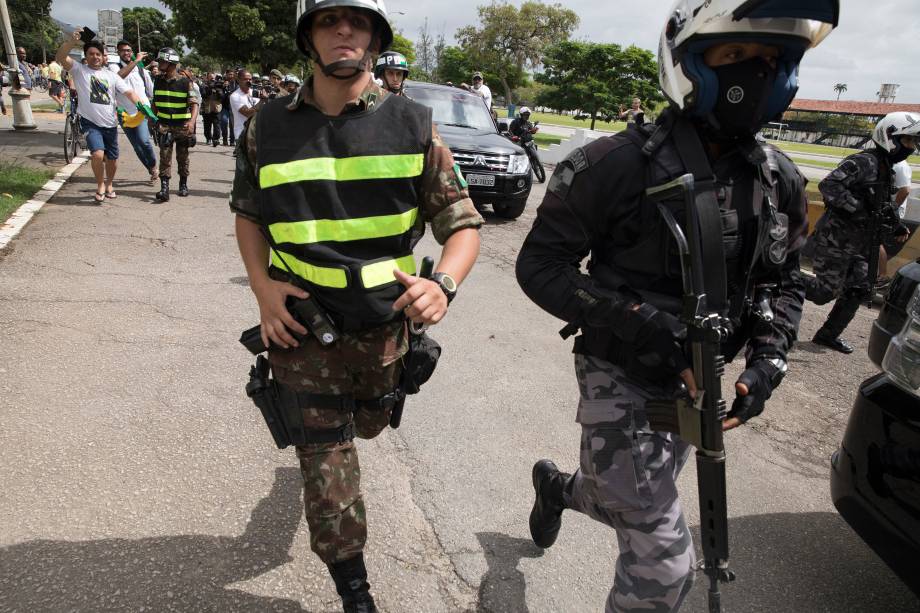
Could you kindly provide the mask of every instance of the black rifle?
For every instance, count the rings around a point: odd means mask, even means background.
[[[653,429],[675,433],[695,447],[700,511],[700,527],[703,555],[702,568],[710,580],[709,595],[709,613],[721,612],[720,583],[735,580],[729,568],[726,471],[722,426],[726,413],[726,404],[721,392],[721,381],[724,371],[724,359],[721,353],[721,344],[728,336],[730,323],[725,316],[727,290],[721,219],[718,203],[712,190],[695,191],[693,174],[686,174],[668,183],[647,189],[646,196],[658,203],[658,208],[676,241],[680,255],[684,293],[681,320],[687,327],[687,340],[697,392],[692,399],[684,388],[675,399],[648,402],[647,407],[649,422]],[[683,198],[687,230],[686,234],[662,201]]]
[[[870,213],[870,240],[868,258],[868,278],[870,291],[867,300],[867,308],[872,309],[875,293],[875,287],[878,279],[879,265],[879,253],[880,247],[884,242],[885,235],[893,232],[900,220],[892,219],[894,211],[890,205],[891,191],[891,186],[880,178],[891,175],[891,167],[887,160],[881,160],[878,171],[879,175],[879,181],[870,185],[868,190],[869,196],[868,200],[872,202],[873,207]]]
[[[407,394],[407,387],[408,381],[407,376],[410,364],[406,363],[404,366],[397,392],[397,401],[392,411],[389,424],[391,428],[395,429],[400,426],[405,402]],[[406,356],[407,362],[413,359],[413,342],[412,335],[420,335],[424,333],[424,327],[416,327],[415,323],[410,321],[408,325],[410,337],[409,340],[409,350]],[[419,273],[419,278],[430,279],[433,273],[434,261],[430,256],[425,256],[422,261],[421,267]]]

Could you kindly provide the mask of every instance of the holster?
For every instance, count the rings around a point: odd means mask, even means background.
[[[246,394],[260,410],[275,443],[280,450],[292,444],[291,437],[286,426],[282,407],[273,380],[269,378],[270,367],[267,359],[263,356],[258,356],[255,365],[251,366],[249,377],[249,381],[246,386]]]
[[[432,375],[441,353],[441,346],[424,332],[420,334],[409,334],[409,349],[404,359],[404,366],[398,388],[394,393],[396,402],[391,413],[390,426],[395,429],[400,426],[406,395],[419,393],[421,387]]]

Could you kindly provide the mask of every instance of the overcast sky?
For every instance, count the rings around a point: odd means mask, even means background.
[[[916,0],[844,0],[840,27],[819,47],[806,55],[801,68],[799,98],[835,99],[833,85],[846,82],[848,88],[840,99],[859,100],[875,100],[880,83],[901,83],[896,101],[920,103],[920,47],[915,40],[920,28],[920,2]],[[598,42],[611,42],[623,45],[634,44],[655,51],[661,27],[672,4],[672,0],[649,0],[633,3],[615,3],[592,0],[565,0],[564,5],[576,11],[582,19],[575,38]],[[414,0],[387,0],[387,5],[396,27],[414,41],[426,16],[432,33],[444,32],[450,41],[458,28],[476,22],[477,16],[476,6],[486,0]],[[95,11],[87,11],[85,0],[53,0],[52,16],[69,23],[96,26]],[[94,7],[119,9],[125,4],[124,0],[96,0]],[[155,6],[168,15],[168,10],[158,2],[144,0],[131,5]]]

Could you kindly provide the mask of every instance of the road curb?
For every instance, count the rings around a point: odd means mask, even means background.
[[[4,249],[10,242],[29,222],[42,206],[60,190],[75,171],[81,167],[89,158],[88,153],[84,152],[60,170],[35,193],[32,198],[21,205],[0,227],[0,250]]]

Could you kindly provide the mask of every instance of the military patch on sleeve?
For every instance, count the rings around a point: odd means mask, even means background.
[[[468,185],[462,174],[461,170],[458,164],[454,162],[453,168],[458,182],[462,188],[467,189]]]
[[[547,191],[554,194],[562,200],[566,200],[569,191],[576,175],[588,167],[587,157],[582,148],[577,148],[564,160],[558,164],[547,186]]]

